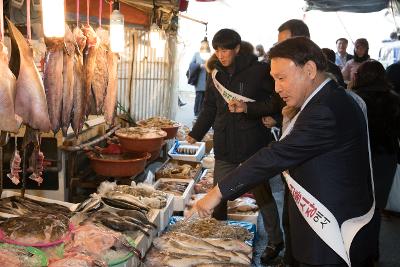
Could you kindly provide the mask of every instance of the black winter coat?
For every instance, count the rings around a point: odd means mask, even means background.
[[[400,101],[399,96],[392,91],[386,90],[380,86],[370,86],[356,89],[355,91],[365,102],[367,107],[369,128],[370,139],[374,177],[376,202],[376,207],[385,209],[392,184],[397,165],[399,149],[398,139],[400,136]]]
[[[208,76],[203,108],[192,130],[189,135],[197,140],[201,140],[208,130],[213,126],[214,132],[214,150],[216,159],[234,163],[241,163],[247,159],[261,148],[265,146],[271,141],[271,137],[269,129],[265,128],[262,123],[260,114],[252,113],[250,109],[247,113],[233,113],[229,112],[228,105],[214,86],[212,78]],[[216,60],[207,62],[209,71],[215,68],[219,71],[217,72],[216,79],[229,90],[249,98],[268,104],[274,89],[274,82],[272,78],[269,74],[270,70],[269,65],[257,61],[257,59],[253,54],[240,52],[235,58],[233,75]],[[269,114],[273,115],[280,112],[279,108],[271,109]]]

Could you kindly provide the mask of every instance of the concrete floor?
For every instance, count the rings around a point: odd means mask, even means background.
[[[400,217],[395,217],[383,217],[382,221],[380,237],[380,260],[377,266],[382,267],[400,267]],[[191,127],[194,117],[193,109],[195,96],[194,91],[190,92],[184,91],[179,94],[182,100],[186,105],[178,108],[175,120]],[[261,216],[258,217],[258,226],[254,252],[253,257],[254,262],[252,266],[257,267],[263,266],[260,262],[260,257],[268,241],[268,237],[264,229]],[[283,187],[281,179],[278,176],[270,180],[271,187],[279,209],[280,215],[282,211],[283,199]],[[280,262],[278,258],[276,262]]]

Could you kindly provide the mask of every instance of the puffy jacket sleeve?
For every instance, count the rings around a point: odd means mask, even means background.
[[[204,136],[212,126],[214,122],[217,111],[216,96],[216,90],[211,80],[210,75],[207,75],[207,85],[205,93],[205,98],[203,104],[203,108],[198,117],[195,124],[192,129],[192,131],[188,134],[197,141],[201,141]]]

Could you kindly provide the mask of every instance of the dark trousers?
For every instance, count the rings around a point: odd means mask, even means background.
[[[301,263],[299,263],[298,267],[347,267],[349,266],[345,263],[339,264],[335,264],[317,265],[312,265]],[[366,260],[363,262],[351,262],[351,266],[354,267],[374,267],[374,264],[372,258],[367,260]]]
[[[268,180],[265,181],[265,182],[256,187],[251,191],[254,195],[262,216],[263,217],[264,227],[268,235],[268,241],[274,244],[277,244],[283,241],[283,234],[280,227],[280,222],[279,215],[275,199],[274,199]],[[214,186],[221,180],[229,173],[239,166],[239,164],[217,160],[215,161],[214,176]],[[218,206],[214,208],[213,217],[218,220],[227,220],[227,201],[221,202]]]
[[[284,260],[286,264],[289,264],[295,266],[299,266],[297,265],[296,264],[296,260],[293,258],[292,251],[290,232],[289,214],[288,209],[288,203],[290,196],[291,198],[290,193],[287,184],[283,175],[281,175],[282,181],[284,185],[285,189],[284,190],[284,197],[282,215],[282,224],[285,235],[285,245]]]
[[[197,116],[198,116],[202,108],[204,99],[205,92],[203,91],[196,91],[194,107],[194,115]]]

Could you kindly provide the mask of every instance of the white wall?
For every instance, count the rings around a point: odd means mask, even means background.
[[[332,12],[310,11],[306,13],[303,10],[304,4],[303,0],[227,0],[218,0],[214,2],[199,2],[191,0],[187,12],[182,14],[208,22],[208,38],[210,43],[214,34],[221,28],[232,28],[239,32],[243,40],[249,41],[254,45],[263,44],[266,50],[277,41],[277,28],[285,21],[292,18],[304,19],[310,29],[311,39],[317,43],[321,48],[328,47],[336,51],[335,40],[340,37],[346,37],[350,42],[362,37],[367,38],[370,44],[370,54],[372,58],[377,58],[382,39],[388,39],[389,35],[396,27],[390,16],[385,16],[386,10],[378,12],[362,14],[342,12]],[[205,26],[200,24],[180,17],[178,37],[179,45],[178,49],[180,66],[179,77],[179,91],[194,91],[193,87],[187,84],[185,74],[193,54],[199,49],[200,43],[205,34]],[[349,44],[348,51],[352,52],[353,46]]]

